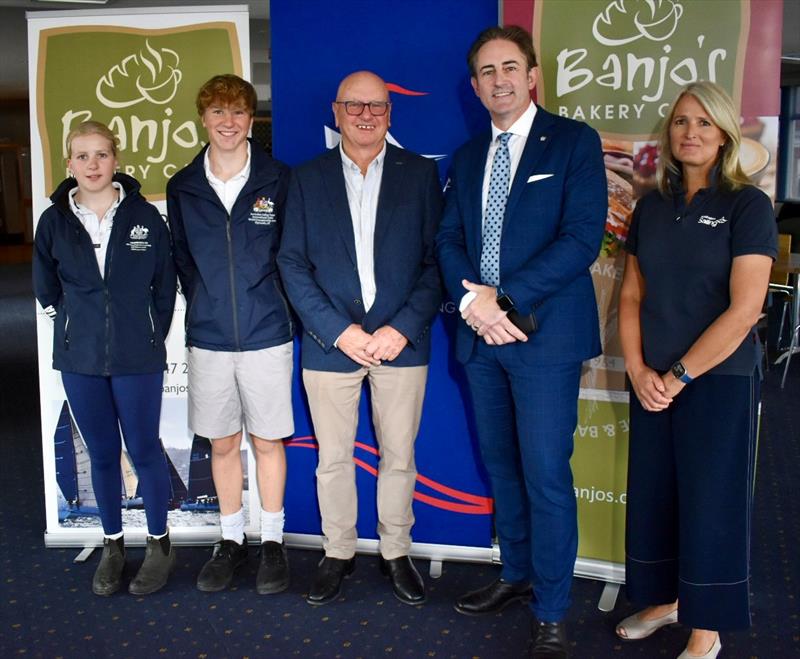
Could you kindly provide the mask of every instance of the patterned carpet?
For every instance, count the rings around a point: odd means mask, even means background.
[[[292,583],[287,593],[259,597],[254,590],[256,559],[254,550],[248,569],[238,577],[232,590],[216,594],[202,594],[194,588],[194,578],[208,555],[207,548],[179,548],[177,570],[165,591],[137,599],[123,592],[106,599],[92,596],[89,583],[100,552],[83,564],[75,564],[76,549],[45,549],[42,536],[45,527],[33,312],[28,266],[4,265],[0,267],[0,439],[5,454],[0,466],[0,657],[348,657],[410,657],[499,658],[524,656],[529,635],[530,614],[521,605],[487,618],[466,618],[455,613],[451,605],[457,595],[491,581],[497,572],[492,566],[446,563],[440,580],[427,579],[429,602],[414,608],[397,602],[378,570],[375,557],[358,556],[356,573],[346,581],[341,600],[318,609],[304,603],[319,553],[290,549]],[[784,391],[779,388],[780,371],[772,369],[765,384],[752,552],[753,628],[747,632],[724,634],[722,657],[729,659],[800,657],[800,559],[800,487],[797,476],[800,465],[800,358],[796,358]],[[605,614],[596,609],[603,583],[576,578],[573,589],[573,607],[568,621],[574,658],[676,657],[685,645],[687,631],[676,626],[638,643],[621,643],[613,633],[615,622],[633,611],[621,595],[615,611]],[[129,565],[137,566],[144,549],[129,550]],[[421,571],[428,565],[418,560]]]

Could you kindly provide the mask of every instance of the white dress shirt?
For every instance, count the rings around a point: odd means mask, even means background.
[[[248,141],[247,146],[247,158],[243,169],[228,180],[224,181],[215,176],[211,170],[209,158],[209,153],[210,149],[206,150],[204,158],[204,164],[205,174],[210,185],[219,198],[229,215],[237,198],[250,176],[251,158],[250,144]]]
[[[505,131],[501,130],[493,122],[491,126],[492,138],[485,163],[482,190],[482,227],[485,220],[492,165],[495,154],[499,146],[498,136],[503,133],[511,133],[508,143],[510,162],[509,191],[514,180],[536,113],[536,106],[532,101],[523,114]],[[460,312],[464,310],[477,295],[469,290],[461,299],[459,307]]]
[[[340,142],[340,151],[348,201],[353,228],[355,247],[362,299],[365,311],[369,311],[376,297],[376,287],[374,267],[374,236],[377,210],[386,146],[385,141],[383,148],[367,168],[366,175],[362,175],[359,167],[345,153]]]
[[[536,106],[532,101],[529,106],[521,116],[505,132],[491,123],[492,137],[485,164],[482,191],[482,200],[483,222],[485,218],[493,159],[499,146],[498,136],[503,133],[511,133],[508,143],[510,159],[509,191],[512,184],[521,159],[524,148],[536,114]]]
[[[91,238],[100,275],[104,280],[104,271],[107,251],[115,214],[125,195],[124,189],[120,183],[113,182],[112,186],[118,191],[118,197],[100,220],[92,210],[76,201],[77,187],[73,188],[68,195],[70,208],[86,230]]]

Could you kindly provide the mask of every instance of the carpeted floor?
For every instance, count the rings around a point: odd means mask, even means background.
[[[45,549],[42,535],[45,528],[33,304],[29,281],[29,265],[1,265],[0,276],[0,444],[5,452],[0,464],[0,656],[51,657],[365,657],[470,657],[491,658],[524,656],[529,632],[529,613],[521,605],[487,618],[466,618],[452,611],[453,598],[494,578],[496,567],[446,562],[441,579],[428,579],[429,602],[417,608],[395,601],[380,574],[374,557],[359,556],[355,574],[347,580],[341,600],[315,609],[303,601],[319,556],[316,552],[289,550],[293,581],[288,593],[259,597],[254,591],[256,557],[231,591],[208,595],[194,589],[194,578],[209,552],[203,548],[180,548],[178,569],[165,591],[139,599],[122,592],[106,600],[91,595],[90,583],[98,552],[85,564],[73,564],[76,549]],[[800,360],[796,358],[784,391],[779,388],[780,371],[771,370],[765,384],[752,551],[753,627],[749,632],[723,634],[723,657],[730,659],[800,657],[800,483],[797,476],[800,465]],[[574,605],[568,620],[575,658],[676,657],[685,645],[686,631],[676,626],[638,643],[621,643],[613,633],[615,622],[633,611],[622,596],[614,612],[603,614],[596,607],[603,583],[576,578],[573,590]],[[131,549],[128,563],[139,564],[144,550]]]

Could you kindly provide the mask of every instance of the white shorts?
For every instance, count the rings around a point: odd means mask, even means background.
[[[294,431],[292,403],[293,341],[281,345],[259,350],[239,352],[212,351],[195,347],[188,348],[188,426],[195,434],[212,439],[226,437],[241,431],[243,422],[248,432],[262,439],[277,440],[290,436]]]

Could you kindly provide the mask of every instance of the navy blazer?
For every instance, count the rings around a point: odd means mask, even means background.
[[[427,364],[430,351],[430,326],[441,302],[441,285],[434,255],[434,241],[441,215],[443,200],[435,162],[387,144],[377,209],[374,243],[374,266],[377,292],[373,306],[365,313],[357,267],[354,235],[339,147],[335,148],[294,170],[290,181],[283,234],[278,257],[278,263],[284,287],[303,325],[302,364],[305,369],[351,373],[361,367],[332,345],[349,325],[357,322],[368,334],[387,324],[404,335],[409,343],[395,360],[386,364],[394,366],[415,366]]]
[[[547,364],[580,361],[597,356],[601,352],[597,307],[589,267],[598,255],[604,231],[607,208],[607,184],[600,141],[597,132],[585,124],[557,116],[537,107],[537,112],[509,193],[501,237],[500,260],[500,287],[510,296],[521,313],[535,313],[539,328],[526,342],[517,342],[501,347],[512,352],[525,363]],[[491,138],[489,130],[464,145],[455,153],[446,195],[446,206],[437,238],[437,254],[446,287],[453,300],[458,302],[466,292],[461,283],[462,279],[480,283],[480,258],[482,242],[482,187],[486,160]],[[458,322],[456,339],[456,357],[463,363],[470,359],[477,336],[464,322]]]

